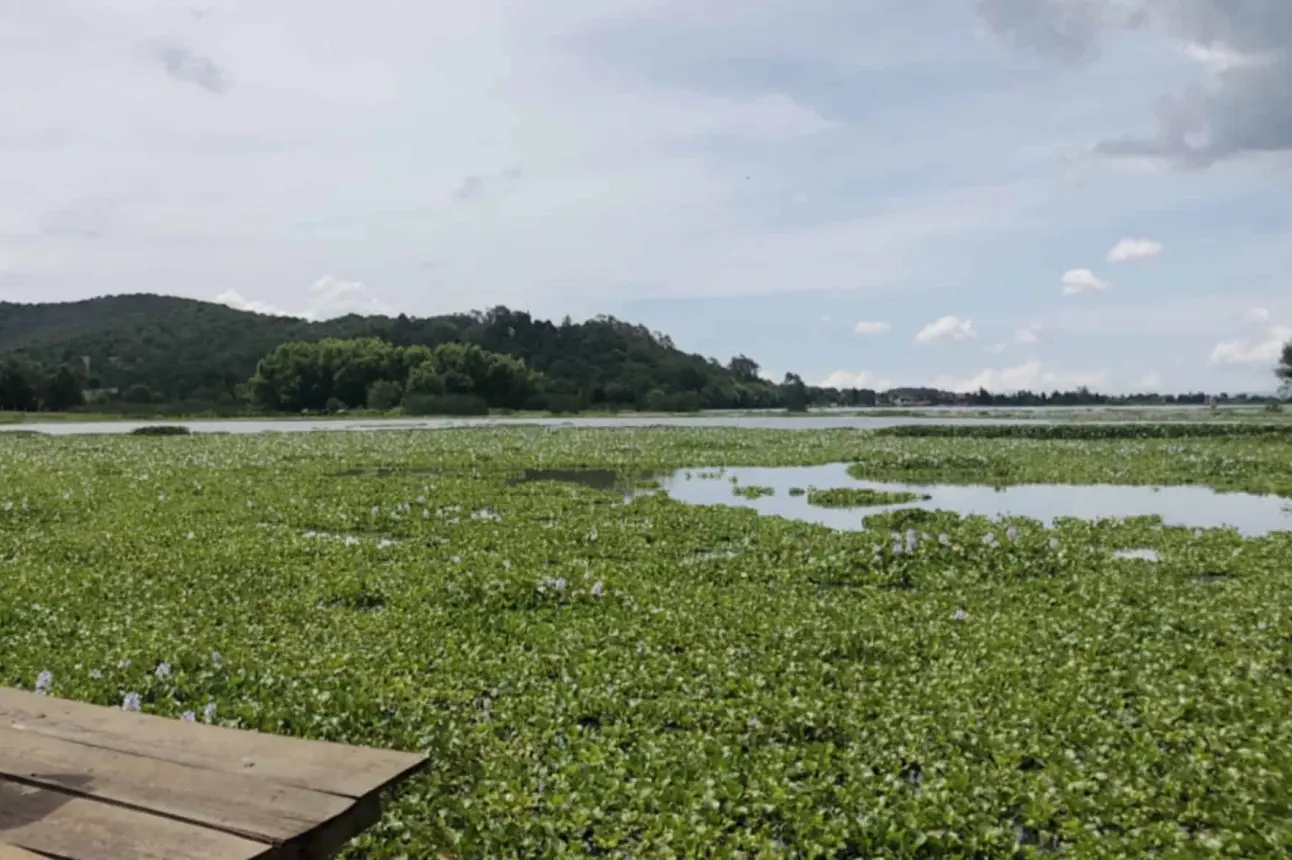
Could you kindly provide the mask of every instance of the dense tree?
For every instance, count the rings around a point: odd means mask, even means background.
[[[0,411],[31,411],[39,408],[33,368],[13,358],[0,363]]]
[[[68,366],[64,365],[47,374],[41,379],[37,389],[37,395],[42,409],[50,411],[64,411],[84,404],[84,391],[81,378]]]
[[[259,362],[249,385],[255,404],[269,411],[328,410],[363,407],[386,411],[400,404],[406,397],[433,397],[441,395],[475,398],[490,406],[517,408],[538,391],[542,379],[519,359],[484,350],[477,346],[452,343],[430,349],[422,345],[399,347],[374,337],[349,340],[329,339],[314,343],[296,342],[281,344]]]
[[[682,406],[758,408],[780,405],[777,387],[744,370],[740,376],[701,356],[680,352],[667,337],[605,315],[579,324],[567,318],[557,325],[505,307],[433,318],[348,316],[323,322],[268,316],[186,299],[135,294],[61,304],[24,305],[0,303],[0,356],[21,352],[39,367],[55,367],[73,356],[83,356],[103,387],[120,390],[142,383],[164,401],[234,400],[260,360],[282,344],[373,338],[397,348],[423,347],[429,351],[451,343],[518,359],[547,378],[543,399],[559,398],[565,407],[645,408],[648,395],[659,392]],[[364,353],[340,375],[346,403],[362,402],[381,355]],[[306,389],[287,399],[316,400]],[[464,386],[454,367],[455,386]],[[484,385],[496,387],[502,376]],[[309,408],[323,408],[325,398]],[[499,399],[516,400],[494,392]],[[463,354],[460,361],[476,360]]]

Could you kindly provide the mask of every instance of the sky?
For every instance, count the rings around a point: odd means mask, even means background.
[[[809,382],[872,387],[926,384],[955,390],[1089,387],[1104,391],[1272,391],[1279,348],[1292,332],[1292,10],[1289,0],[382,0],[210,0],[193,5],[155,0],[0,0],[0,301],[64,301],[117,293],[164,293],[319,319],[351,312],[424,315],[505,305],[548,318],[610,314],[669,334],[679,347],[724,360],[745,353],[776,377],[793,370]]]

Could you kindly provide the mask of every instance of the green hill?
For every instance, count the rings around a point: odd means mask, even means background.
[[[254,372],[258,361],[282,342],[377,336],[400,346],[464,343],[520,358],[547,378],[550,393],[577,400],[581,406],[610,405],[645,408],[753,408],[779,405],[779,389],[757,377],[758,365],[740,356],[727,365],[676,349],[668,337],[606,316],[580,323],[539,321],[526,313],[499,307],[487,311],[426,318],[348,316],[322,322],[264,315],[191,299],[142,294],[104,297],[69,303],[22,304],[0,303],[0,359],[17,358],[46,371],[71,364],[83,374],[86,388],[126,390],[132,386],[147,386],[157,398],[172,401],[232,401]]]

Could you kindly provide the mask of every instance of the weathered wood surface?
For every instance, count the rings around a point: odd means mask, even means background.
[[[0,860],[43,860],[42,855],[38,855],[12,845],[5,843],[0,843]]]
[[[378,819],[380,791],[425,766],[424,756],[291,738],[177,721],[0,688],[0,860],[15,860],[2,852],[19,850],[69,860],[126,857],[231,860],[267,857],[326,857]]]

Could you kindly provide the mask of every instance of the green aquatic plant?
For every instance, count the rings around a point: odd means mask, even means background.
[[[774,495],[774,488],[766,486],[753,485],[733,486],[733,495],[742,498],[750,500]]]
[[[840,487],[821,490],[814,489],[807,492],[807,503],[818,507],[845,508],[888,505],[914,502],[931,498],[927,495],[908,491],[883,491],[867,488]]]
[[[1292,687],[1283,682],[1292,627],[1292,537],[1170,527],[1157,520],[991,521],[911,508],[873,515],[860,531],[838,531],[730,505],[688,506],[659,492],[626,498],[614,486],[514,479],[526,470],[602,469],[620,474],[848,462],[868,477],[899,481],[917,475],[1044,482],[1193,483],[1259,492],[1292,491],[1292,461],[1282,440],[1259,437],[1063,440],[882,437],[850,431],[750,431],[710,428],[605,430],[490,426],[477,429],[199,436],[161,445],[133,437],[0,438],[0,684],[183,720],[429,753],[431,766],[394,797],[380,823],[350,846],[346,857],[753,857],[1282,856],[1292,839],[1284,798],[1292,775]]]

